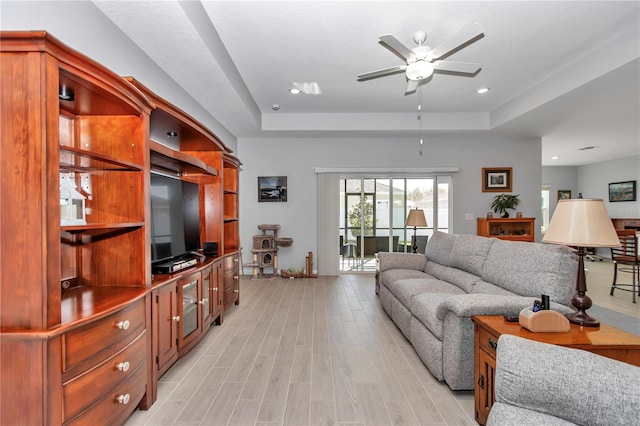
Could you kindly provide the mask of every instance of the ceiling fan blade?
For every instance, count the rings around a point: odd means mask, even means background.
[[[484,29],[479,23],[473,23],[432,49],[427,56],[427,61],[432,61],[447,56],[460,49],[476,41],[484,36]]]
[[[464,62],[456,61],[441,60],[433,63],[434,67],[434,71],[473,74],[477,73],[481,68],[481,64],[477,63]]]
[[[405,95],[411,94],[412,93],[416,91],[420,83],[420,81],[416,80],[407,79],[407,86],[405,90]]]
[[[398,73],[403,71],[408,67],[405,65],[396,66],[383,69],[361,74],[357,76],[358,81],[362,81],[371,79],[381,77]]]
[[[392,35],[388,34],[379,37],[381,45],[382,44],[405,61],[414,56],[414,52],[402,43]]]

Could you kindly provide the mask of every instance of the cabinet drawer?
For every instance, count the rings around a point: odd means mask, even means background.
[[[233,256],[228,256],[223,259],[224,264],[223,262],[225,273],[225,274],[229,274],[232,269],[238,270],[239,269],[238,256],[236,255],[231,255]]]
[[[97,358],[92,360],[92,364],[96,364],[127,345],[145,329],[145,311],[144,298],[129,306],[104,318],[63,334],[63,373],[68,370],[95,356]]]
[[[496,355],[496,351],[498,339],[499,335],[492,333],[481,327],[480,326],[478,333],[479,344],[480,348],[484,350],[495,359]]]
[[[229,289],[237,285],[239,281],[238,271],[233,271],[233,273],[225,275],[223,281],[225,294],[228,289]]]
[[[224,307],[226,310],[229,306],[237,301],[239,294],[239,290],[237,286],[233,286],[229,288],[224,290]]]
[[[144,362],[146,357],[146,348],[148,343],[146,330],[137,339],[124,349],[94,368],[63,384],[63,399],[64,415],[66,419],[73,417],[100,397],[115,387],[124,380]]]
[[[146,359],[123,382],[111,391],[106,394],[93,405],[69,421],[64,424],[68,425],[105,425],[122,424],[135,409],[144,394],[146,390]]]

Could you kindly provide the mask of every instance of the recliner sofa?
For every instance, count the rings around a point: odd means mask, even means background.
[[[382,307],[410,342],[423,362],[434,376],[454,390],[472,390],[474,382],[474,328],[471,317],[475,315],[515,315],[545,294],[550,296],[551,308],[562,313],[571,313],[570,302],[574,292],[578,263],[576,254],[568,247],[541,243],[515,242],[470,235],[435,232],[428,242],[425,255],[402,253],[379,253],[377,259],[376,287]]]

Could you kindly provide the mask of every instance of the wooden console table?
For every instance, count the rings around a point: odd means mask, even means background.
[[[604,324],[597,328],[582,327],[572,324],[569,332],[561,333],[533,333],[520,326],[518,322],[507,322],[503,316],[473,316],[475,335],[475,384],[474,388],[475,402],[475,419],[480,425],[485,425],[490,410],[495,400],[494,385],[496,362],[496,349],[499,336],[503,334],[514,335],[536,341],[585,350],[594,353],[610,358],[640,366],[640,336],[629,333]]]

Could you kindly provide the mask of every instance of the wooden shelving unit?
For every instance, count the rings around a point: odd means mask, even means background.
[[[491,219],[483,218],[477,218],[477,235],[481,236],[497,238],[505,240],[518,241],[534,242],[535,238],[535,230],[534,226],[535,218],[495,218]]]
[[[3,257],[0,269],[0,373],[0,406],[25,408],[0,410],[0,424],[122,424],[136,407],[147,408],[155,401],[158,378],[180,357],[196,346],[213,323],[222,324],[225,303],[223,282],[228,274],[234,281],[232,302],[239,303],[238,258],[238,159],[206,127],[130,78],[122,78],[42,31],[0,33],[0,67],[3,95],[0,101],[3,123],[0,129],[3,144],[1,162],[2,207],[0,211]],[[201,242],[218,241],[221,253],[177,274],[152,277],[150,238],[150,172],[152,167],[198,185],[200,194]],[[86,207],[81,221],[61,223],[61,173],[82,196]],[[180,317],[188,311],[197,313],[187,325]],[[167,131],[180,137],[167,139]]]

